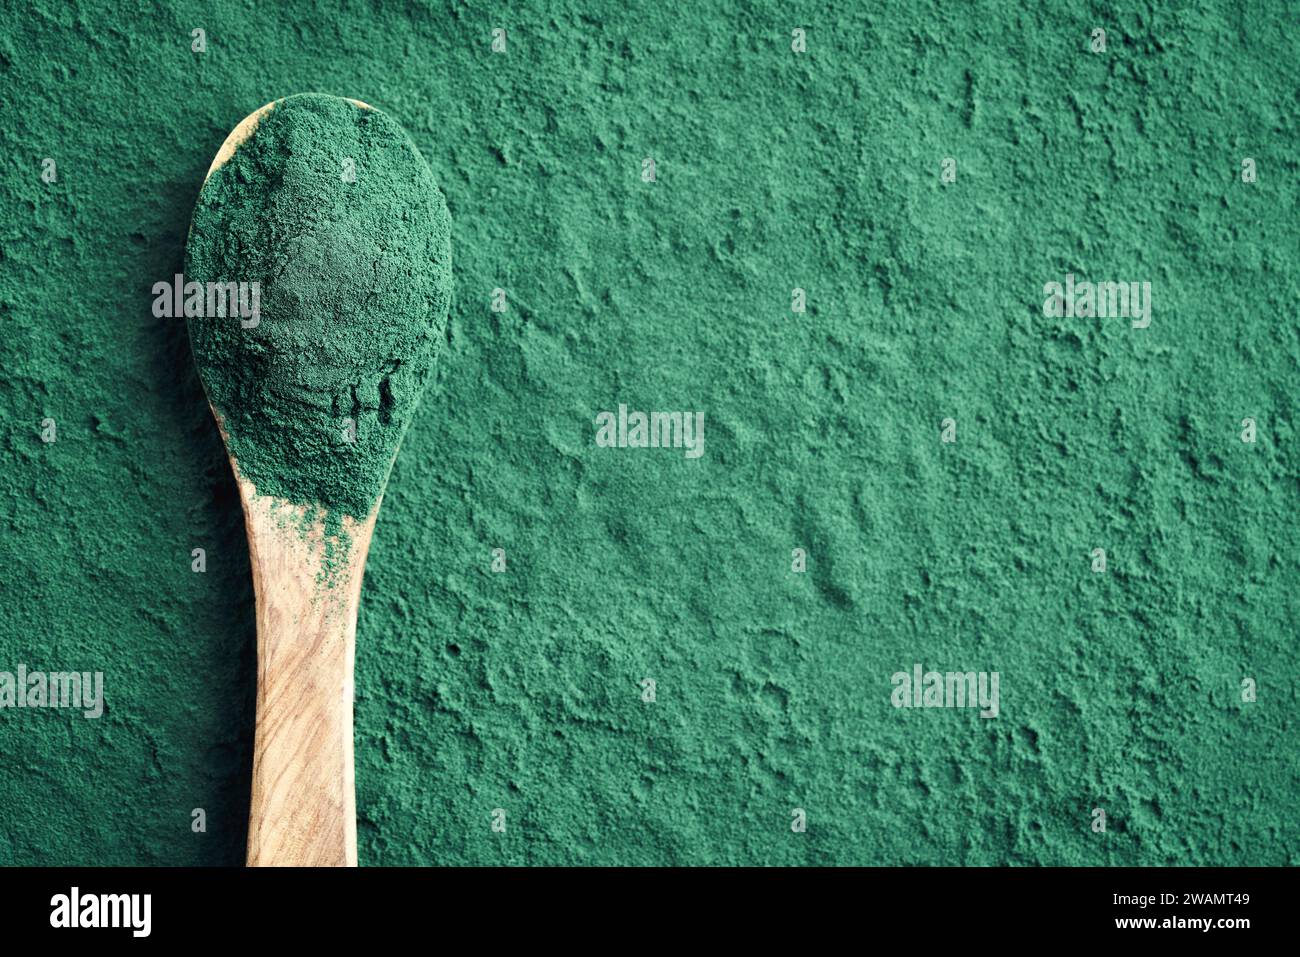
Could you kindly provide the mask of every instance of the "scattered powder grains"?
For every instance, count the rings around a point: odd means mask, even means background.
[[[442,339],[451,295],[450,218],[427,163],[401,127],[386,115],[332,96],[299,94],[279,102],[261,120],[255,132],[206,182],[196,205],[186,251],[186,280],[199,283],[240,283],[248,286],[241,312],[190,317],[193,349],[210,399],[222,417],[239,470],[262,493],[364,519],[381,491],[393,456],[430,377]]]

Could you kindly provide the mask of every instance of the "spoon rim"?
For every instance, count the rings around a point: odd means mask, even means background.
[[[228,162],[240,146],[249,140],[255,132],[262,119],[279,104],[290,97],[282,97],[271,101],[249,114],[234,127],[222,143],[204,177],[204,185],[217,170]],[[373,111],[376,107],[354,98],[342,97],[347,101],[360,108]]]

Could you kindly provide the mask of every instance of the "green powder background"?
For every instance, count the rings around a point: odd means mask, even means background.
[[[152,318],[150,287],[180,270],[187,225],[206,167],[234,123],[272,98],[313,90],[372,102],[406,127],[445,192],[452,219],[456,289],[442,357],[394,468],[370,556],[358,629],[356,745],[360,858],[364,864],[1299,864],[1296,639],[1300,608],[1297,273],[1299,31],[1283,3],[1214,3],[1117,12],[1105,4],[719,4],[350,5],[341,12],[247,3],[70,5],[43,0],[0,15],[0,329],[1,668],[103,670],[108,710],[97,722],[55,711],[0,711],[0,862],[23,864],[240,864],[245,840],[254,672],[252,597],[240,506],[180,321]],[[706,412],[706,454],[596,448],[593,418],[619,406]],[[1001,673],[1001,714],[891,708],[890,676],[914,665]],[[1042,286],[1071,272],[1086,280],[1150,280],[1153,323],[1044,317]],[[945,417],[958,421],[957,444],[938,441]],[[793,548],[807,548],[807,573],[791,573]],[[1258,183],[1241,182],[1242,158],[1256,159]],[[792,29],[807,29],[807,53],[791,52]],[[1095,547],[1107,549],[1108,572],[1090,572]],[[944,157],[958,160],[957,182],[940,181]],[[807,313],[791,313],[793,288],[807,290]],[[57,160],[58,182],[41,181],[42,158]],[[1242,677],[1258,681],[1258,701],[1242,702]],[[1106,834],[1088,829],[1095,807],[1108,813]],[[1239,439],[1246,416],[1258,421],[1257,443]],[[58,442],[39,441],[45,417],[57,421]],[[195,547],[207,549],[207,573],[190,571]],[[791,831],[792,808],[807,810],[807,832]],[[491,52],[492,29],[507,30],[507,52]],[[1087,49],[1100,25],[1108,51]]]
[[[358,107],[340,98],[308,94],[286,98],[259,121],[256,131],[204,184],[186,242],[185,278],[200,284],[258,283],[260,304],[254,320],[250,291],[237,312],[227,303],[210,315],[188,318],[193,350],[207,394],[222,417],[239,471],[261,493],[365,520],[380,495],[393,458],[428,381],[441,343],[451,294],[450,225],[445,203],[425,162],[398,124],[378,111]]]

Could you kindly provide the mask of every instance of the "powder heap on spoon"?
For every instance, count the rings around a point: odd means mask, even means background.
[[[451,294],[450,217],[429,167],[401,126],[380,112],[331,96],[308,94],[281,99],[260,115],[255,134],[210,174],[194,210],[184,270],[190,281],[260,284],[256,323],[231,316],[191,316],[189,323],[195,354],[210,402],[222,420],[230,453],[241,476],[262,495],[326,509],[334,526],[341,515],[363,521],[381,495],[396,451],[431,374],[443,335]]]

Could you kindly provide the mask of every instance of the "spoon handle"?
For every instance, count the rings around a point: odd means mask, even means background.
[[[327,573],[322,572],[324,556],[322,527],[303,532],[305,510],[256,495],[249,486],[243,495],[256,602],[258,657],[255,739],[247,855],[248,866],[355,866],[357,862],[353,752],[353,668],[357,611],[364,565],[375,517],[352,530],[350,547]]]

